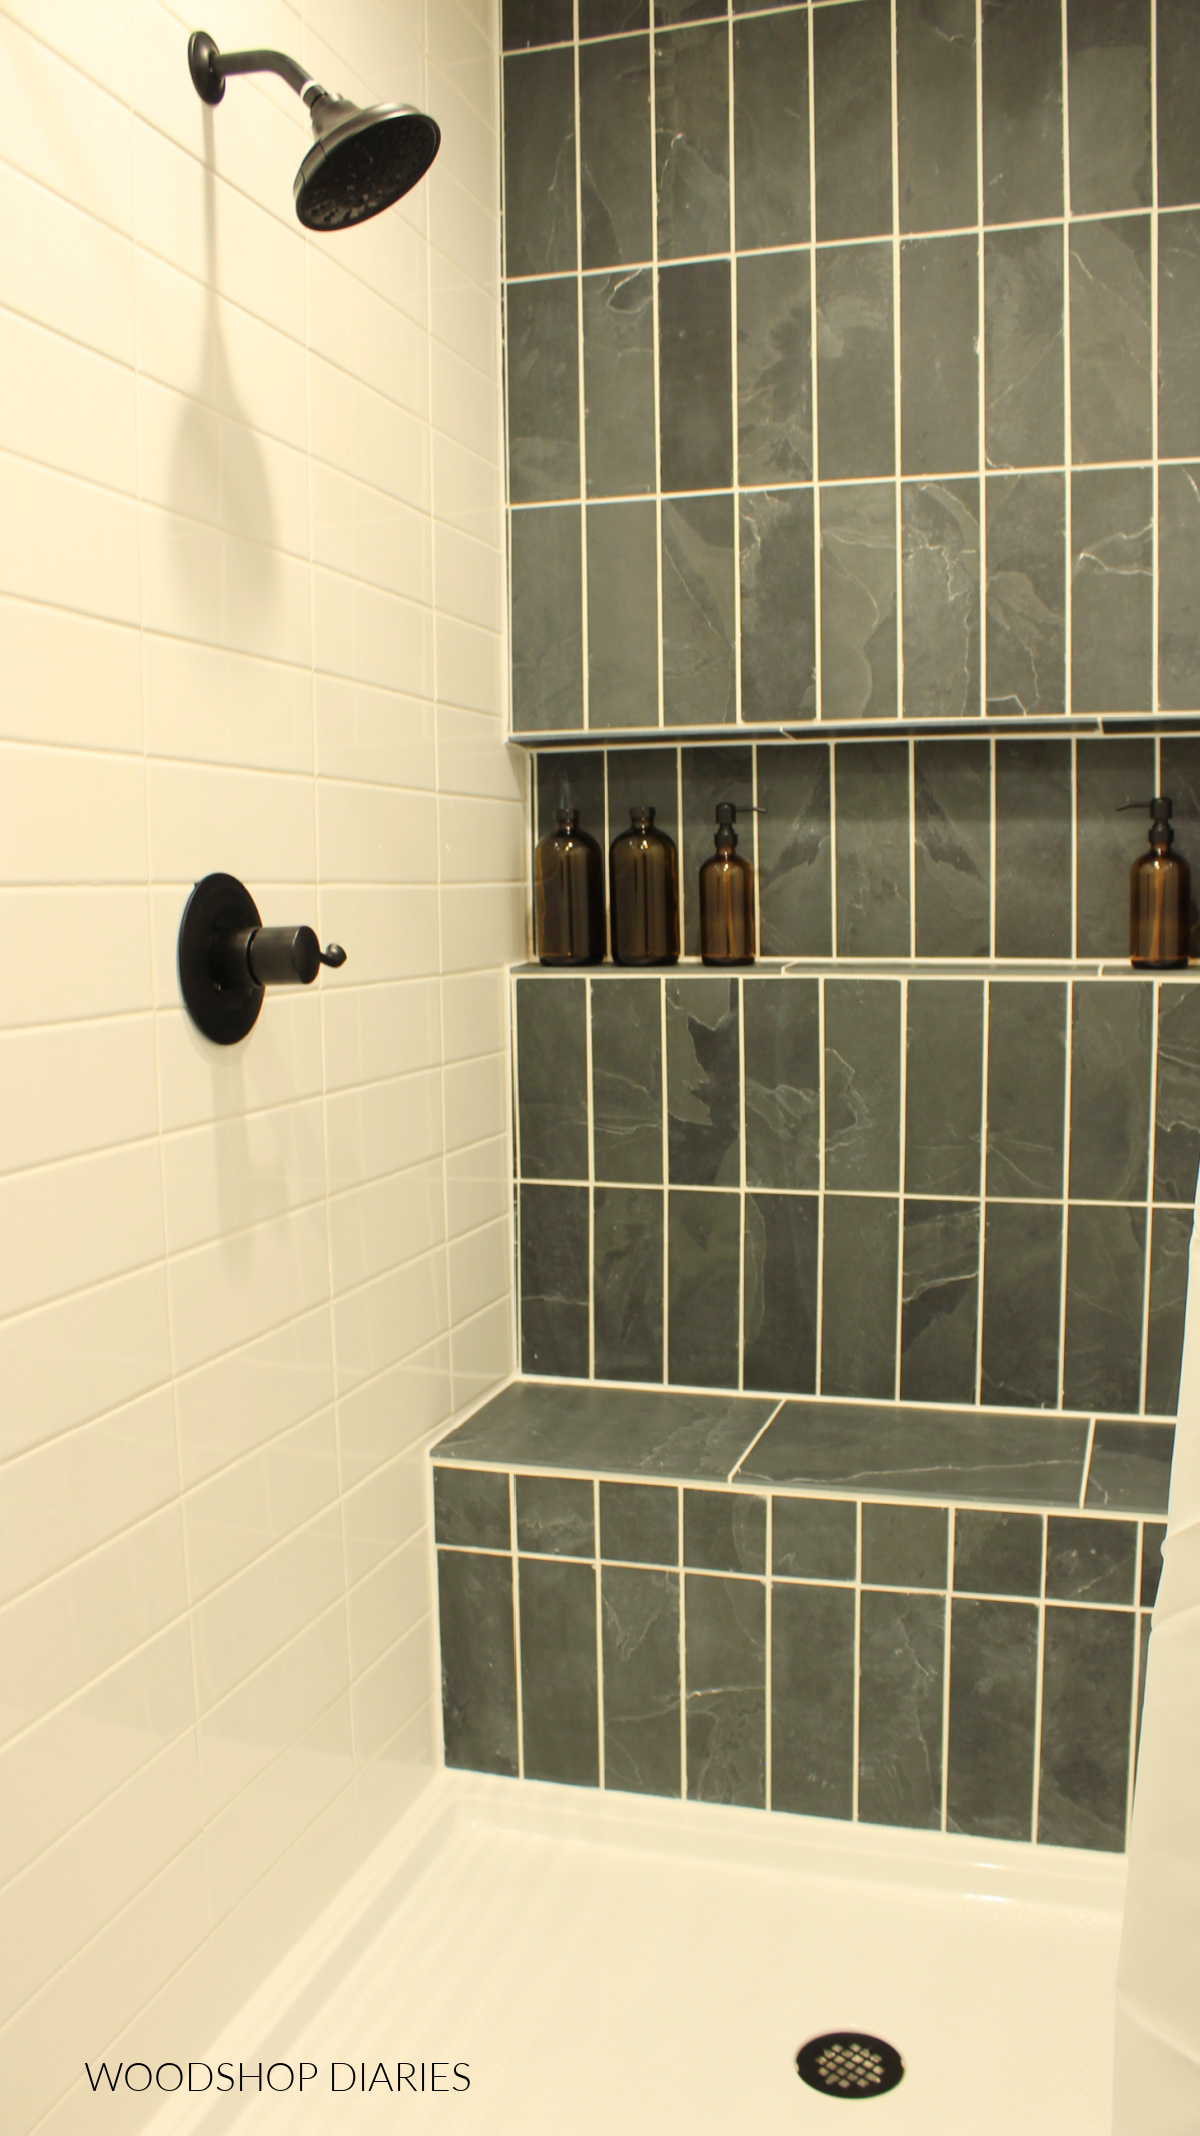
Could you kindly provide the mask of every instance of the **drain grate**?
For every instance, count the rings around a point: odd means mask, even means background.
[[[904,2064],[897,2050],[888,2043],[870,2035],[839,2031],[808,2041],[796,2055],[797,2071],[803,2082],[815,2090],[836,2098],[853,2099],[879,2096],[896,2088],[904,2074]]]

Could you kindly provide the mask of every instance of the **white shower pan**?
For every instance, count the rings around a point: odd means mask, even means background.
[[[164,2136],[281,2131],[343,2136],[399,2127],[524,2136],[838,2136],[870,2136],[1102,2136],[1111,2126],[1112,2015],[1124,1861],[1064,1851],[908,1832],[444,1773],[212,2048],[208,2060],[285,2071],[316,2065],[303,2091],[177,2097],[153,2124]],[[901,2052],[906,2075],[887,2095],[849,2100],[824,2096],[799,2081],[794,2057],[808,2038],[838,2029],[881,2036]]]

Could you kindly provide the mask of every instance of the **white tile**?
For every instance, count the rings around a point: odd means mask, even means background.
[[[386,688],[397,687],[419,697],[428,697],[432,690],[432,625],[428,607],[323,567],[314,569],[312,576],[313,659],[322,672]]]
[[[458,264],[431,247],[430,262],[431,295],[430,304],[431,331],[437,343],[449,349],[494,381],[499,379],[501,371],[497,282],[492,280],[484,287]],[[435,351],[434,364],[440,359]]]
[[[332,1285],[337,1295],[444,1242],[444,1194],[441,1164],[433,1162],[361,1186],[332,1198],[329,1209]]]
[[[456,1410],[480,1399],[493,1388],[506,1381],[514,1370],[511,1303],[506,1300],[490,1306],[473,1320],[453,1330],[451,1345],[454,1401]]]
[[[182,19],[159,0],[134,0],[131,9],[133,60],[132,98],[136,113],[202,163],[211,159],[222,178],[287,227],[289,234],[296,228],[290,180],[311,135],[298,100],[284,94],[281,83],[265,79],[240,80],[215,116],[196,94],[186,59],[188,31]],[[265,6],[258,8],[255,29],[265,43],[278,37],[282,50],[298,40],[300,11],[280,7],[274,28],[267,23]],[[229,26],[235,41],[240,41],[241,24],[233,18]],[[227,40],[215,27],[210,32],[221,45]],[[214,20],[211,7],[205,21]]]
[[[0,747],[0,880],[5,884],[144,884],[147,877],[145,770],[141,758],[2,743]]]
[[[0,1324],[0,1382],[6,1393],[0,1416],[0,1453],[7,1457],[48,1441],[57,1433],[86,1422],[170,1380],[171,1369],[165,1269],[160,1264]]]
[[[151,1007],[148,900],[144,889],[92,888],[0,889],[0,936],[7,942],[5,999],[0,1007],[0,1027],[13,1027],[123,1014]]]
[[[435,522],[434,548],[436,593],[439,610],[479,627],[499,632],[502,619],[503,574],[500,548],[460,532],[458,527]]]
[[[445,886],[441,893],[443,971],[451,973],[492,969],[525,959],[528,952],[528,920],[524,885],[504,886]]]
[[[474,884],[487,883],[525,884],[527,833],[523,812],[516,800],[457,796],[439,798],[438,809],[442,882]]]
[[[130,237],[106,226],[8,165],[0,166],[0,273],[6,306],[97,351],[131,366],[136,352],[134,297],[134,249]]]
[[[425,1350],[395,1366],[362,1387],[342,1395],[337,1408],[343,1482],[349,1486],[414,1442],[425,1442],[445,1428],[452,1414],[448,1341],[443,1337]]]
[[[416,795],[360,784],[321,781],[317,793],[319,871],[323,882],[375,882],[392,885],[433,883],[438,875],[437,804],[432,795]]]
[[[444,1057],[447,1062],[476,1058],[487,1053],[506,1053],[508,1038],[508,992],[506,976],[500,970],[457,977],[449,976],[442,982]]]
[[[284,772],[310,772],[313,767],[313,678],[309,670],[148,633],[144,637],[146,744],[151,755]]]
[[[423,1537],[426,1515],[427,1456],[420,1442],[373,1471],[360,1485],[346,1492],[343,1503],[347,1576],[351,1589],[394,1552]]]
[[[355,1743],[358,1757],[368,1760],[380,1750],[429,1698],[435,1678],[430,1627],[421,1623],[386,1653],[352,1688]]]
[[[322,1409],[333,1398],[332,1331],[328,1308],[321,1307],[175,1381],[181,1468],[185,1486],[195,1485]]]
[[[435,626],[438,703],[503,718],[508,714],[507,682],[503,672],[501,639],[497,633],[438,614]]]
[[[440,1154],[442,1143],[442,1101],[440,1073],[430,1070],[330,1096],[326,1107],[330,1190],[336,1192],[385,1175],[408,1171],[411,1167]]]
[[[279,990],[260,1015],[247,1042],[231,1048],[219,1048],[200,1033],[181,1004],[162,1009],[157,1018],[161,1114],[163,1130],[230,1120],[321,1091],[321,1006],[318,983],[313,989]],[[165,953],[172,993],[178,995],[170,963],[187,894],[180,891],[164,896],[164,929],[168,938]],[[283,919],[282,907],[270,919]]]
[[[173,1258],[168,1269],[174,1351],[177,1370],[186,1371],[294,1319],[325,1300],[329,1291],[325,1209],[318,1204]]]
[[[7,14],[0,18],[0,101],[6,111],[5,154],[8,162],[113,229],[128,234],[132,224],[132,176],[129,109],[27,33]]]
[[[322,1108],[318,1098],[260,1113],[245,1113],[166,1137],[163,1143],[163,1184],[168,1250],[174,1253],[233,1233],[321,1199],[327,1189]]]
[[[322,1000],[325,1034],[326,1083],[333,1092],[437,1064],[440,1054],[439,991],[436,979],[421,978],[395,982],[327,990]],[[423,919],[436,911],[428,899],[421,906]]]
[[[5,687],[0,700],[0,732],[10,739],[83,746],[89,751],[142,749],[140,634],[130,625],[115,625],[12,599],[0,599],[0,629],[5,651]]]
[[[136,494],[138,475],[135,381],[128,367],[11,312],[0,310],[0,362],[7,387],[0,408],[0,448],[131,495]]]
[[[445,1071],[446,1143],[447,1149],[462,1148],[487,1138],[507,1135],[510,1100],[510,1072],[507,1057],[501,1054],[479,1056],[472,1060],[448,1065]]]
[[[160,1156],[157,1138],[0,1179],[0,1292],[10,1313],[20,1314],[82,1288],[102,1283],[160,1260],[164,1249]]]
[[[448,1328],[445,1261],[439,1250],[396,1269],[334,1301],[335,1360],[339,1397],[426,1346]]]
[[[0,1035],[0,1086],[6,1097],[0,1113],[0,1173],[15,1170],[155,1135],[159,1129],[153,1017],[145,1014],[125,1018],[12,1032]]]
[[[428,602],[432,583],[432,547],[429,522],[424,512],[338,470],[314,462],[311,472],[312,494],[312,548],[314,560],[330,569],[413,600]]]
[[[458,1325],[489,1306],[508,1299],[511,1291],[513,1263],[511,1226],[506,1215],[465,1236],[452,1241],[449,1248],[449,1271],[451,1306],[454,1323]]]
[[[299,1838],[340,1791],[351,1786],[354,1764],[349,1697],[343,1697],[291,1744],[211,1821],[204,1835],[214,1922],[222,1920]]]
[[[423,978],[437,973],[439,958],[439,896],[432,887],[357,886],[350,884],[319,885],[320,932],[322,940],[335,939],[346,947],[349,960],[345,976],[355,984]]]
[[[338,1606],[346,1586],[341,1521],[336,1508],[322,1513],[249,1564],[214,1593],[194,1603],[192,1615],[198,1706],[203,1715],[326,1612]]]
[[[119,99],[128,101],[131,86],[130,41],[110,12],[97,11],[91,0],[57,0],[53,9],[47,10],[40,0],[5,0],[6,13],[78,70]]]
[[[498,205],[499,157],[497,137],[487,120],[462,91],[456,78],[438,67],[430,70],[429,102],[437,108],[443,136],[439,162],[487,212],[494,214]],[[480,66],[473,86],[476,98],[487,93],[485,67]]]
[[[0,454],[0,475],[6,506],[0,522],[0,580],[6,592],[117,622],[132,623],[139,621],[138,508],[132,499],[8,454]]]
[[[428,411],[428,357],[422,327],[338,265],[332,256],[313,248],[309,254],[311,342],[315,354],[361,381],[411,413],[424,418]]]
[[[506,742],[500,717],[463,710],[441,703],[437,713],[440,792],[445,799],[443,822],[448,820],[452,804],[449,797],[458,795],[511,803],[518,809],[521,826],[520,855],[516,873],[523,876],[528,863],[527,830],[523,811],[529,767],[526,752],[517,745]]]
[[[90,1424],[60,1436],[6,1465],[0,1500],[0,1600],[10,1599],[176,1499],[180,1488],[173,1391],[165,1387]]]
[[[430,1614],[433,1602],[431,1555],[426,1534],[420,1530],[400,1549],[382,1561],[351,1588],[348,1600],[351,1666],[354,1677],[360,1677],[389,1647]]]
[[[145,501],[186,518],[193,518],[233,535],[304,560],[309,556],[309,466],[304,454],[295,447],[275,440],[193,396],[144,378],[138,384],[137,421],[141,492]]]
[[[242,537],[145,504],[141,509],[144,617],[150,630],[201,640],[203,644],[302,665],[311,658],[311,610],[308,569],[301,559],[283,554],[267,540]]]
[[[307,448],[306,353],[302,344],[206,288],[174,266],[141,251],[136,262],[136,314],[138,362],[143,373],[230,416],[235,422],[302,449]]]
[[[503,535],[502,516],[503,494],[501,473],[495,463],[467,449],[457,441],[438,432],[433,433],[433,496],[436,515],[465,533],[499,550]]]
[[[299,225],[285,224],[140,119],[134,119],[134,164],[137,238],[139,246],[179,268],[284,334],[303,342],[305,329],[305,245]],[[281,186],[289,189],[292,175],[281,157]]]
[[[336,676],[314,675],[316,755],[317,768],[323,776],[432,792],[437,782],[434,711],[431,703],[394,691]]]
[[[332,1407],[281,1435],[186,1494],[183,1505],[190,1596],[193,1602],[204,1597],[335,1502],[339,1488],[337,1450]]]
[[[428,512],[430,500],[430,440],[427,422],[341,368],[314,356],[311,360],[311,450],[316,460],[369,483],[419,510]]]
[[[430,245],[471,278],[482,289],[494,294],[499,289],[499,220],[495,213],[474,198],[450,169],[434,164],[427,181]]]
[[[202,1715],[199,1726],[201,1769],[206,1815],[211,1819],[285,1748],[300,1738],[335,1700],[348,1694],[349,1674],[345,1604],[340,1598],[210,1711]]]
[[[436,1704],[431,1698],[409,1719],[357,1773],[355,1786],[359,1815],[359,1828],[364,1850],[379,1842],[417,1798],[439,1765],[439,1749]]]
[[[508,1137],[504,1134],[449,1155],[446,1161],[447,1226],[450,1238],[457,1238],[491,1221],[502,1218],[507,1225],[512,1196],[512,1160]]]

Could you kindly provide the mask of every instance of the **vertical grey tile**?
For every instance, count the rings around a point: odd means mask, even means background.
[[[894,1398],[896,1371],[896,1298],[899,1246],[897,1201],[886,1197],[830,1195],[824,1201],[824,1225],[821,1393],[887,1400]]]
[[[816,234],[823,241],[890,233],[892,224],[891,81],[891,33],[889,0],[858,0],[853,7],[824,7],[813,10],[815,138]]]
[[[975,0],[897,0],[897,107],[900,230],[904,231],[942,231],[977,223]]]
[[[602,1576],[605,1786],[636,1793],[679,1796],[681,1785],[679,1633],[679,1585],[676,1573],[605,1566]]]
[[[560,730],[582,726],[582,549],[579,507],[519,510],[511,515],[511,572],[512,718],[515,731]]]
[[[836,751],[837,863],[837,954],[860,956],[906,956],[910,954],[909,824],[909,776],[907,744],[839,744]]]
[[[857,1546],[857,1513],[855,1504],[848,1500],[815,1499],[778,1495],[773,1498],[772,1525],[772,1567],[775,1577],[850,1582],[855,1578]]]
[[[1152,1619],[1148,1614],[1141,1614],[1138,1619],[1138,1649],[1136,1661],[1138,1687],[1133,1750],[1135,1778],[1140,1747],[1140,1736],[1143,1716],[1148,1656]]]
[[[600,750],[569,749],[560,751],[540,750],[535,753],[536,823],[534,829],[535,840],[553,828],[555,813],[559,808],[577,808],[580,812],[581,827],[589,832],[603,848],[605,835],[605,758]]]
[[[945,1508],[869,1503],[863,1506],[861,1579],[864,1585],[945,1590],[947,1582],[948,1515]]]
[[[891,244],[832,246],[817,251],[816,322],[820,470],[823,481],[890,476],[895,470],[893,264]]]
[[[729,977],[716,977],[668,979],[666,992],[667,1122],[670,1181],[675,1186],[738,1186],[740,1179],[740,1069],[737,986]]]
[[[904,1184],[908,1194],[978,1195],[980,1184],[983,1066],[983,986],[975,981],[942,982],[911,979],[908,990]]]
[[[1146,1215],[1144,1209],[1074,1205],[1069,1210],[1063,1401],[1066,1408],[1137,1413],[1140,1394],[1142,1321],[1145,1275]]]
[[[1159,997],[1156,1120],[1154,1164],[1154,1200],[1192,1205],[1196,1197],[1198,1160],[1200,1156],[1200,990],[1175,982],[1162,982]]]
[[[758,836],[761,951],[766,956],[828,956],[832,951],[832,909],[830,835],[830,753],[827,744],[800,744],[757,749],[759,803],[767,812],[758,821]]]
[[[1175,1431],[1156,1423],[1117,1421],[1100,1418],[1095,1424],[1083,1503],[1087,1506],[1108,1506],[1116,1509],[1167,1510]],[[1179,1212],[1164,1212],[1169,1221]],[[1130,1599],[1119,1595],[1109,1599]]]
[[[1146,1407],[1150,1413],[1169,1416],[1177,1413],[1188,1273],[1188,1261],[1193,1221],[1193,1210],[1156,1207],[1152,1222],[1150,1287],[1147,1344]]]
[[[944,1638],[945,1600],[942,1596],[865,1592],[862,1597],[860,1648],[859,1791],[858,1815],[865,1822],[936,1829],[941,1823]]]
[[[987,613],[988,709],[997,713],[1034,715],[1061,712],[1065,705],[1065,476],[1054,473],[988,477],[986,485],[988,560]]]
[[[955,473],[979,466],[979,275],[978,238],[973,233],[912,241],[901,247],[901,468],[906,475]]]
[[[808,251],[758,252],[737,261],[738,419],[739,482],[744,486],[809,480],[813,469],[811,390],[810,279]]]
[[[987,1595],[1039,1596],[1042,1587],[1043,1523],[1040,1515],[961,1509],[955,1513],[954,1564],[953,1582],[955,1590]]]
[[[1152,188],[1151,87],[1150,78],[1151,0],[1071,0],[1067,9],[1071,208],[1076,215],[1150,205]]]
[[[683,1490],[683,1563],[688,1569],[764,1575],[766,1568],[766,1499],[743,1491]]]
[[[685,955],[699,955],[699,904],[697,883],[700,866],[715,851],[716,809],[721,801],[731,801],[739,812],[738,828],[742,851],[752,860],[754,832],[752,751],[745,746],[684,748],[681,753],[682,818],[680,844],[681,893]]]
[[[987,465],[998,469],[1061,465],[1064,458],[1064,275],[1062,231],[1057,226],[990,231],[985,238],[985,430]]]
[[[658,723],[657,506],[652,498],[587,507],[587,530],[589,725],[596,728],[654,726]]]
[[[503,47],[506,52],[520,48],[570,40],[573,33],[573,16],[571,0],[503,0]]]
[[[743,983],[746,1179],[750,1187],[816,1190],[820,1177],[820,1085],[821,1077],[819,984],[814,978],[757,979]]]
[[[904,715],[917,718],[963,718],[981,713],[979,482],[972,478],[958,481],[904,483],[902,494],[903,539]]]
[[[1191,956],[1200,956],[1200,912],[1197,907],[1197,874],[1200,867],[1200,734],[1164,734],[1160,741],[1160,789],[1171,798],[1177,850],[1192,864],[1191,935]]]
[[[1151,711],[1153,703],[1153,474],[1149,469],[1093,470],[1072,475],[1073,612],[1072,703],[1073,711]]]
[[[1038,1836],[1040,1843],[1122,1851],[1125,1839],[1135,1617],[1132,1612],[1048,1607],[1045,1613],[1045,1638]]]
[[[687,1781],[689,1799],[764,1807],[765,1798],[765,1588],[761,1581],[692,1573],[686,1576],[686,1659]]]
[[[587,1180],[586,981],[568,977],[561,981],[517,980],[516,989],[518,1047],[518,1106],[521,1176],[526,1179]]]
[[[674,1486],[600,1482],[601,1553],[605,1559],[662,1566],[677,1566],[680,1556],[678,1491]]]
[[[669,492],[730,487],[733,473],[730,271],[729,262],[701,260],[659,271],[661,487]]]
[[[736,719],[734,498],[730,495],[665,499],[662,505],[663,641],[663,694],[665,725],[726,725]]]
[[[1119,813],[1126,803],[1148,801],[1154,790],[1155,770],[1153,740],[1107,738],[1104,742],[1080,741],[1077,748],[1077,955],[1127,958],[1129,950],[1129,870],[1134,859],[1146,849],[1148,810]]]
[[[579,30],[581,39],[604,37],[647,27],[651,13],[650,0],[579,0]]]
[[[649,493],[655,488],[654,394],[654,333],[652,271],[648,270],[583,278],[585,437],[588,497],[599,497]]]
[[[656,158],[659,256],[666,259],[728,251],[730,244],[728,34],[724,23],[673,29],[655,37]]]
[[[1062,1238],[1062,1210],[1059,1204],[988,1203],[986,1208],[983,1319],[981,1335],[981,1399],[985,1405],[1044,1409],[1057,1406]]]
[[[1029,1604],[955,1599],[952,1611],[947,1793],[947,1826],[951,1830],[985,1837],[1026,1841],[1031,1838],[1037,1681],[1037,1609]]]
[[[1076,981],[1073,990],[1069,1192],[1073,1199],[1121,1201],[1145,1200],[1147,1187],[1153,1015],[1153,985]]]
[[[1200,467],[1192,465],[1161,467],[1159,486],[1159,696],[1161,710],[1193,710],[1200,702]]]
[[[507,375],[510,496],[515,504],[579,496],[579,429],[577,299],[574,281],[558,279],[510,284],[507,295]]]
[[[592,988],[592,1079],[595,1177],[600,1181],[657,1184],[662,1182],[662,1082],[660,985],[658,979],[608,979]]]
[[[747,1196],[745,1210],[744,1323],[744,1386],[783,1393],[815,1393],[819,1208],[816,1195],[758,1193]]]
[[[509,1480],[506,1473],[447,1465],[434,1465],[435,1534],[437,1542],[508,1551],[511,1547]]]
[[[647,805],[655,806],[658,826],[674,839],[678,840],[678,759],[674,748],[610,750],[606,755],[609,840],[629,827],[631,809]]]
[[[554,1377],[587,1378],[589,1345],[588,1192],[585,1186],[525,1185],[520,1192],[521,1347],[523,1372]]]
[[[1165,1524],[1146,1522],[1143,1526],[1142,1566],[1138,1600],[1143,1608],[1152,1608],[1156,1601],[1162,1570],[1162,1549],[1166,1533]]]
[[[1195,123],[1195,82],[1200,76],[1200,21],[1191,0],[1158,0],[1157,33],[1157,98],[1159,203],[1162,207],[1200,202],[1200,142]]]
[[[594,1199],[594,1260],[593,1283],[596,1376],[601,1379],[660,1382],[663,1374],[663,1197],[660,1190],[596,1187]]]
[[[1042,0],[982,0],[982,143],[984,220],[990,223],[1012,223],[1060,215],[1063,205],[1062,52],[1061,18],[1057,7]]]
[[[749,723],[808,721],[816,715],[815,652],[816,638],[813,492],[809,489],[743,492],[739,499],[741,606],[740,652],[743,720]]]
[[[987,957],[990,946],[991,765],[989,744],[970,740],[928,740],[915,743],[915,939],[917,956]]]
[[[616,267],[652,258],[653,178],[650,135],[649,38],[644,35],[581,47],[579,60],[581,228],[582,265],[586,268]]]
[[[896,628],[896,524],[894,488],[889,483],[830,487],[821,491],[822,586],[821,590],[822,716],[831,719],[895,717],[898,711],[898,662]]]
[[[591,1559],[595,1554],[593,1485],[590,1479],[564,1478],[534,1474],[515,1477],[517,1550],[532,1554]]]
[[[504,223],[506,272],[510,277],[570,271],[576,264],[576,208],[574,63],[570,47],[506,57],[504,64]]]
[[[988,1083],[987,1196],[1061,1197],[1063,1191],[1064,1087],[1067,992],[1066,985],[1001,981],[990,984]]]
[[[1168,458],[1180,458],[1200,452],[1200,405],[1193,386],[1200,360],[1200,211],[1161,215],[1158,228],[1159,258],[1158,364],[1159,368],[1159,451]]]
[[[1131,1604],[1133,1600],[1137,1554],[1137,1521],[1128,1520],[1083,1518],[1062,1515],[1049,1517],[1047,1537],[1046,1594],[1051,1599]]]
[[[522,1722],[525,1777],[595,1787],[599,1782],[599,1732],[596,1642],[596,1576],[591,1565],[522,1559],[519,1564],[521,1647]]]
[[[512,1562],[508,1556],[484,1556],[457,1550],[438,1550],[438,1576],[441,1674],[445,1759],[447,1766],[495,1772],[515,1778],[518,1770],[516,1684],[513,1635]]]
[[[1072,456],[1076,465],[1148,458],[1152,448],[1152,359],[1150,321],[1150,218],[1125,216],[1110,220],[1075,222],[1071,227],[1070,252]]]
[[[1073,941],[1072,825],[1074,808],[1070,744],[1053,741],[1007,741],[996,741],[996,956],[1001,957],[1071,957]]]
[[[979,1204],[955,1201],[916,1200],[904,1204],[904,1248],[901,1333],[901,1398],[925,1402],[973,1404],[975,1394],[980,1228]]]
[[[805,9],[791,10],[735,23],[733,43],[734,89],[734,157],[736,192],[737,246],[739,250],[803,242],[809,236],[808,18]]]
[[[848,1588],[814,1586],[775,1587],[772,1604],[772,1745],[771,1798],[773,1810],[848,1819],[852,1815],[855,1645],[854,1596]]]
[[[894,980],[829,979],[825,982],[825,1185],[833,1191],[895,1190],[899,1177],[901,1030],[901,986]]]
[[[740,1201],[736,1192],[675,1191],[669,1195],[668,1378],[672,1383],[708,1387],[736,1387],[738,1379],[738,1316],[740,1281]]]

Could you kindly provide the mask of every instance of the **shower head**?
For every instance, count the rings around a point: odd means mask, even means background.
[[[222,54],[206,32],[196,31],[188,42],[189,65],[194,85],[204,101],[216,105],[224,96],[226,76],[236,73],[274,72],[290,85],[308,107],[316,140],[301,164],[293,189],[298,218],[306,228],[330,232],[354,226],[391,206],[420,181],[437,155],[441,136],[436,121],[412,107],[399,105],[364,108],[329,94],[286,54],[265,49]]]

